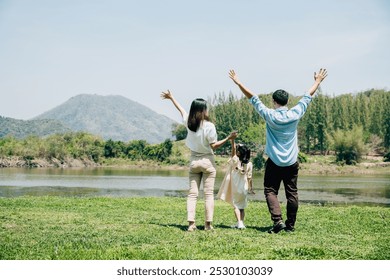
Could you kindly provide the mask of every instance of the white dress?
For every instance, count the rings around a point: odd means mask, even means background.
[[[229,165],[222,183],[218,193],[216,197],[227,202],[238,209],[242,209],[246,208],[247,204],[248,182],[248,177],[251,178],[252,176],[252,163],[250,162],[242,167],[238,157],[235,155],[228,160]]]

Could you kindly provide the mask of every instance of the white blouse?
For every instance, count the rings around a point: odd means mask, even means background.
[[[186,145],[190,150],[199,154],[213,154],[213,150],[210,145],[217,141],[217,134],[216,129],[214,124],[206,120],[202,122],[199,128],[196,132],[191,131],[187,126],[188,115],[185,114],[183,117],[184,125],[186,126],[187,130]]]

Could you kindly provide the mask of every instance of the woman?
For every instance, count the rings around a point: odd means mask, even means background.
[[[169,90],[161,93],[161,98],[171,100],[180,113],[187,128],[186,146],[191,150],[189,173],[189,181],[190,185],[187,200],[187,218],[189,225],[187,230],[191,232],[197,229],[195,222],[196,205],[201,181],[203,181],[203,185],[205,201],[205,230],[213,230],[212,226],[214,207],[214,186],[216,174],[216,169],[213,150],[217,149],[228,141],[236,136],[236,132],[232,133],[226,138],[217,142],[217,135],[215,125],[209,120],[207,107],[207,103],[204,99],[198,98],[193,101],[188,115],[181,105],[175,99]]]

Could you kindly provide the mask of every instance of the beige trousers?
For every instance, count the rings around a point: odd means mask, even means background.
[[[190,158],[189,179],[189,193],[187,199],[187,220],[190,222],[195,222],[197,200],[199,193],[201,182],[203,182],[203,187],[205,203],[205,222],[213,222],[214,206],[214,186],[216,174],[216,168],[215,164],[214,155],[199,155],[192,153]]]

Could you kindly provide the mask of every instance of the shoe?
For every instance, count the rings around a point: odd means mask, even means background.
[[[205,226],[205,231],[213,231],[214,230],[213,226],[209,225],[211,226]]]
[[[245,229],[246,228],[243,222],[244,221],[239,221],[237,225],[237,228],[240,229]]]
[[[282,221],[278,221],[278,222],[274,224],[274,226],[267,232],[271,234],[273,233],[277,234],[278,233],[282,230],[286,228],[286,226],[284,222]]]
[[[195,224],[193,224],[189,226],[187,230],[189,232],[195,232],[193,231],[197,230],[197,228]]]
[[[233,225],[232,224],[231,228],[238,228],[238,223],[237,223]]]
[[[287,226],[283,229],[287,232],[291,232],[290,233],[295,231],[295,228],[290,226]]]
[[[287,232],[293,232],[295,231],[294,224],[289,221],[288,219],[285,221],[286,227],[284,230]]]

